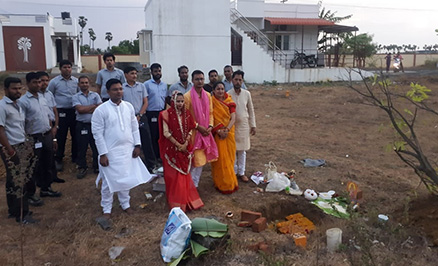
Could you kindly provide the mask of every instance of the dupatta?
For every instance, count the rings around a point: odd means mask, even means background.
[[[208,96],[204,89],[201,90],[201,97],[197,96],[199,95],[193,87],[190,91],[191,100],[195,117],[198,124],[208,129],[209,124],[210,110],[210,104]],[[195,136],[194,146],[194,150],[204,150],[206,157],[207,161],[212,161],[218,158],[218,152],[216,144],[212,135],[204,136],[198,132],[197,132]]]

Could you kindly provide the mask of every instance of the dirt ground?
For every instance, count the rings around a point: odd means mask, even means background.
[[[188,213],[189,218],[212,216],[229,225],[230,239],[225,247],[220,248],[199,259],[189,259],[184,265],[435,265],[438,258],[438,199],[429,194],[411,169],[402,163],[393,152],[385,152],[384,146],[394,137],[384,113],[377,109],[363,104],[363,100],[342,83],[323,83],[311,85],[291,84],[249,86],[254,100],[257,123],[257,134],[252,139],[252,146],[247,157],[247,174],[263,170],[269,161],[275,162],[279,171],[297,170],[296,181],[302,189],[310,188],[319,191],[333,190],[344,195],[347,181],[355,181],[363,191],[364,202],[350,220],[341,219],[325,214],[301,196],[291,196],[284,193],[256,193],[256,185],[252,183],[239,183],[239,191],[230,195],[222,195],[214,189],[209,165],[204,168],[198,192],[206,205],[201,210]],[[161,236],[169,211],[163,196],[155,201],[145,199],[143,192],[147,191],[156,196],[151,184],[141,185],[131,191],[131,204],[135,211],[134,215],[128,216],[122,212],[115,201],[113,212],[114,230],[104,232],[94,221],[101,213],[99,192],[94,183],[96,176],[90,172],[85,179],[79,180],[75,177],[76,169],[65,156],[65,170],[59,175],[68,182],[53,185],[54,189],[62,191],[63,197],[56,199],[46,199],[43,207],[33,207],[34,217],[41,220],[39,224],[20,227],[15,221],[8,219],[4,188],[0,190],[0,265],[21,265],[20,248],[23,244],[25,265],[163,265],[159,245]],[[299,211],[314,222],[317,228],[309,237],[306,249],[297,248],[290,236],[278,234],[272,226],[273,222]],[[438,152],[436,138],[438,123],[436,117],[420,112],[417,124],[424,151],[434,163]],[[260,211],[270,222],[270,228],[260,233],[253,233],[251,229],[237,227],[242,209]],[[326,251],[325,230],[333,227],[340,227],[343,232],[343,244],[338,252],[330,253]],[[434,90],[438,84],[438,80],[432,76],[398,75],[392,77],[400,87],[408,88],[410,81],[417,81]],[[328,165],[320,168],[304,168],[299,161],[306,158],[325,159]],[[113,245],[126,247],[119,259],[111,261],[107,252]],[[248,247],[264,241],[269,247],[267,252],[253,251]],[[390,218],[386,224],[378,223],[377,214],[385,214]],[[130,235],[120,238],[114,237],[124,228],[130,229]],[[438,94],[433,90],[431,101],[433,106],[437,106]],[[0,186],[5,186],[4,169],[1,165]],[[235,215],[230,219],[224,215],[231,210]],[[137,206],[144,203],[149,204],[143,210]],[[285,90],[290,90],[290,97],[285,96]]]

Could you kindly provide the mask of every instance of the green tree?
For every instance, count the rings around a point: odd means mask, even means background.
[[[112,33],[110,32],[106,32],[105,35],[105,40],[109,41],[108,42],[108,50],[110,50],[110,42],[112,41],[113,37]]]
[[[327,37],[328,36],[324,33],[320,39],[319,37],[318,44],[318,50],[323,51],[324,51],[328,48],[324,45],[332,40],[336,41],[338,46],[338,47],[334,49],[338,50],[340,46],[341,47],[342,47],[342,43],[345,37],[351,34],[349,33],[345,33],[347,34],[340,33],[342,34],[338,34],[338,36],[334,37],[333,36]],[[319,13],[319,18],[322,19],[334,22],[335,23],[341,22],[348,19],[352,17],[352,14],[345,16],[337,16],[337,11],[326,10],[323,6],[321,10]],[[319,1],[318,5],[321,7],[322,5],[322,1]]]
[[[87,18],[86,18],[83,16],[79,16],[78,24],[79,24],[81,28],[80,35],[80,39],[81,41],[80,46],[84,45],[83,44],[83,30],[85,27],[87,23]]]
[[[119,42],[118,46],[112,46],[110,51],[115,54],[139,54],[139,40],[137,39],[133,41],[128,40],[124,40]]]
[[[94,51],[94,41],[95,41],[97,37],[93,29],[94,28],[89,28],[88,31],[90,40],[91,44],[90,42],[91,51]]]
[[[437,111],[428,105],[428,101],[431,90],[419,84],[411,83],[408,90],[405,92],[399,87],[386,78],[382,74],[369,79],[363,78],[364,83],[358,84],[350,81],[349,88],[361,95],[367,103],[384,111],[388,117],[390,126],[394,129],[396,136],[394,140],[387,146],[387,150],[395,152],[398,157],[406,164],[411,167],[432,194],[438,195],[438,175],[437,170],[429,160],[427,155],[422,148],[420,140],[421,131],[416,129],[417,121],[421,112],[426,112],[434,115],[438,115]]]
[[[349,36],[345,39],[344,46],[346,46],[347,51],[353,51],[354,56],[357,61],[357,67],[362,68],[365,66],[365,58],[370,57],[376,53],[377,49],[377,44],[372,43],[372,36],[365,33],[355,36]]]

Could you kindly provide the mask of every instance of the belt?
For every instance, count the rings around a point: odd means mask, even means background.
[[[33,134],[30,136],[34,137],[37,137],[46,136],[51,133],[51,130],[48,131],[44,133],[39,133]]]

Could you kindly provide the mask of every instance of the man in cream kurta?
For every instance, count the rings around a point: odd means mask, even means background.
[[[248,182],[249,178],[245,175],[246,155],[246,151],[250,149],[250,135],[255,135],[256,131],[256,126],[255,115],[252,101],[251,94],[248,90],[242,90],[241,86],[243,82],[244,75],[243,71],[237,70],[239,71],[234,72],[232,76],[233,88],[228,93],[236,104],[236,116],[235,129],[236,151],[235,173],[243,182]]]
[[[129,194],[129,190],[140,184],[148,182],[152,177],[139,157],[141,144],[138,124],[133,106],[129,102],[122,101],[123,93],[123,88],[121,82],[116,79],[111,79],[105,84],[110,97],[110,100],[102,104],[95,109],[92,118],[92,131],[99,155],[99,175],[96,183],[102,178],[101,199],[101,205],[103,209],[104,217],[109,219],[111,212],[114,192],[118,192],[118,198],[122,209],[128,213],[132,212],[129,202],[130,198]]]

